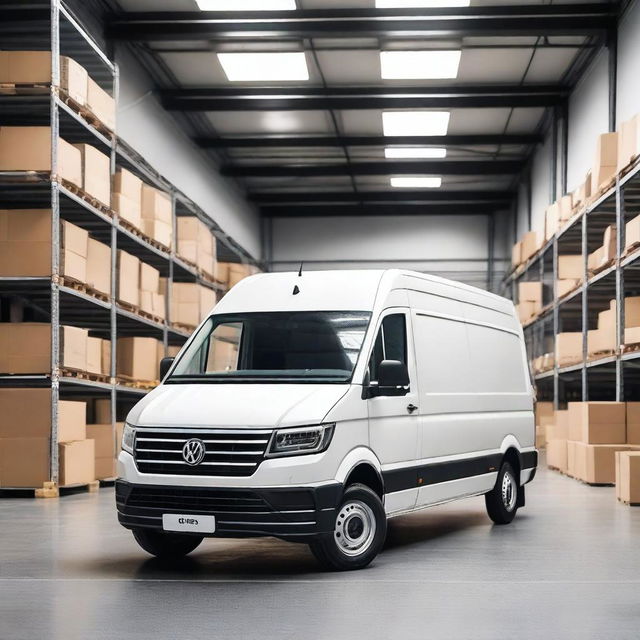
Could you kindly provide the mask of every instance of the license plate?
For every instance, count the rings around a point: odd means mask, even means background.
[[[215,516],[192,515],[184,514],[163,514],[163,529],[167,531],[186,532],[211,533],[215,533]]]

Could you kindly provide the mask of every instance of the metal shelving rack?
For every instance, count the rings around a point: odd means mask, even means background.
[[[115,131],[111,137],[93,126],[63,100],[59,88],[59,56],[68,55],[82,65],[93,79],[118,100],[118,68],[106,56],[88,33],[59,0],[51,0],[49,19],[45,21],[41,4],[32,14],[24,12],[17,21],[6,20],[0,27],[4,48],[17,50],[32,49],[51,51],[52,69],[50,85],[26,94],[11,95],[0,92],[0,126],[51,126],[51,173],[35,174],[31,172],[0,172],[0,208],[33,208],[52,209],[52,277],[30,278],[0,277],[0,296],[21,300],[38,317],[51,323],[51,370],[48,374],[28,375],[0,375],[0,387],[51,387],[51,428],[50,481],[58,484],[58,403],[61,396],[79,399],[110,398],[113,434],[115,440],[115,422],[120,411],[136,402],[147,390],[121,385],[116,382],[116,346],[118,336],[151,336],[162,340],[167,354],[168,345],[182,345],[190,334],[171,325],[170,311],[171,281],[197,282],[224,295],[224,288],[201,277],[195,269],[175,254],[176,215],[195,215],[207,224],[230,261],[256,264],[249,255],[229,237],[199,208],[117,137]],[[114,211],[109,215],[67,188],[57,178],[57,143],[58,135],[70,142],[92,144],[109,155],[112,179],[118,167],[127,168],[145,181],[171,194],[174,205],[173,212],[174,239],[171,250],[162,250],[122,225]],[[87,230],[91,236],[111,247],[111,296],[105,301],[60,283],[60,220],[66,220]],[[117,251],[123,249],[155,267],[169,282],[166,300],[166,320],[160,324],[121,307],[117,301]],[[61,324],[80,326],[111,340],[110,384],[61,375],[59,333]]]
[[[640,400],[640,351],[624,350],[625,297],[640,295],[640,248],[625,255],[625,224],[640,214],[640,163],[616,178],[615,184],[572,218],[562,229],[546,242],[538,253],[506,278],[504,283],[513,300],[517,300],[517,284],[522,281],[541,281],[548,298],[543,298],[543,310],[533,321],[524,326],[525,339],[530,359],[555,351],[555,334],[564,331],[582,331],[582,361],[561,368],[556,361],[552,369],[534,375],[538,391],[538,399],[553,401],[556,409],[571,400],[593,400],[634,401]],[[587,330],[596,329],[597,313],[609,307],[610,300],[616,300],[616,325],[617,347],[613,353],[589,360],[587,345]],[[577,288],[561,299],[557,298],[557,256],[566,254],[580,254],[584,257],[582,282]],[[591,277],[587,267],[588,253],[592,252],[601,244],[604,230],[610,223],[616,227],[616,251],[614,263]]]

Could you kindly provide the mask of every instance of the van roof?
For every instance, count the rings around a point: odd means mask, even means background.
[[[376,303],[381,304],[392,289],[409,289],[442,295],[444,290],[453,299],[472,300],[474,304],[512,314],[512,304],[505,299],[481,289],[435,276],[407,270],[393,269],[373,270],[346,270],[304,271],[300,277],[297,272],[282,272],[258,274],[244,279],[239,283],[218,303],[213,312],[217,314],[246,312],[336,310],[373,311]]]

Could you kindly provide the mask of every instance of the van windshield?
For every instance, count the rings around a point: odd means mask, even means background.
[[[370,312],[354,311],[315,311],[311,312],[273,312],[212,315],[203,325],[188,348],[181,356],[167,382],[203,381],[220,382],[256,382],[268,380],[298,382],[348,382],[351,378],[371,316]]]

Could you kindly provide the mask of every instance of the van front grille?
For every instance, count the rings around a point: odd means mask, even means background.
[[[245,477],[253,474],[263,459],[271,434],[271,430],[217,429],[152,429],[142,428],[136,430],[134,457],[139,471],[143,473],[200,476],[226,476]],[[183,449],[188,441],[193,439],[200,440],[204,446],[205,453],[201,461],[196,464],[188,464],[183,455]]]

